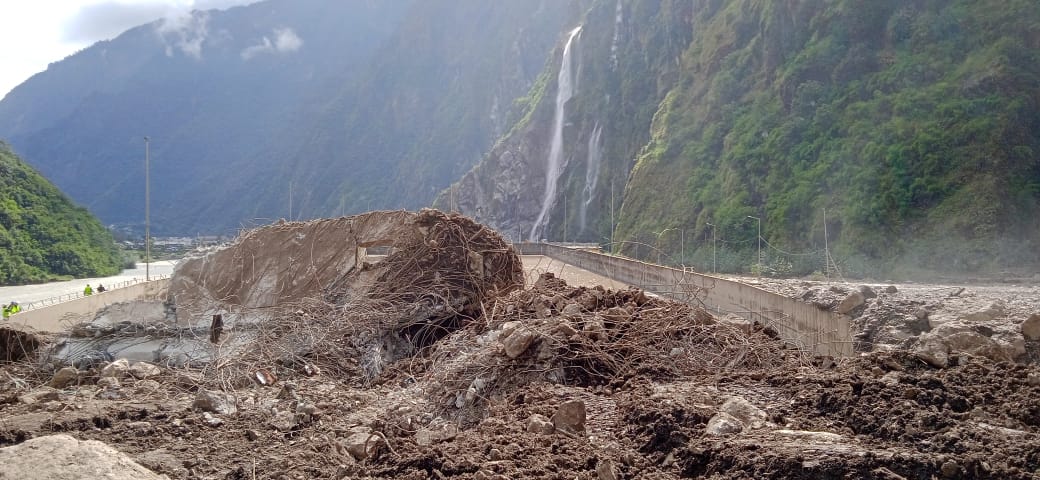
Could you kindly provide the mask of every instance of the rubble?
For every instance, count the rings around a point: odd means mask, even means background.
[[[57,431],[110,444],[156,474],[177,478],[396,478],[663,478],[942,478],[1034,478],[1040,449],[1040,421],[1026,399],[1040,397],[1040,368],[1027,362],[1034,341],[1023,336],[1021,303],[1006,301],[1004,315],[991,322],[965,322],[946,302],[960,302],[970,313],[987,309],[993,301],[965,292],[936,291],[935,302],[904,298],[913,288],[857,287],[799,288],[807,300],[835,307],[856,293],[865,299],[849,312],[871,351],[851,359],[822,359],[786,346],[769,327],[639,292],[570,285],[550,274],[525,287],[519,281],[517,255],[497,235],[461,217],[434,212],[406,213],[329,221],[284,223],[253,232],[181,273],[209,272],[233,285],[182,279],[176,305],[161,310],[199,325],[113,323],[90,341],[102,355],[79,370],[65,366],[64,390],[47,387],[62,370],[47,352],[67,350],[76,336],[36,350],[37,359],[0,365],[0,445],[18,444]],[[100,376],[114,361],[113,341],[169,342],[181,337],[200,339],[197,361],[168,363],[163,358],[127,358],[127,375]],[[306,264],[310,245],[325,262],[335,249],[353,259],[334,272]],[[219,344],[210,343],[212,314],[223,315]],[[244,269],[256,260],[294,279]],[[386,257],[369,257],[361,250],[389,240]],[[945,321],[932,330],[917,309],[934,313]],[[221,293],[236,293],[244,303],[228,303]]]
[[[136,463],[131,458],[101,442],[95,441],[80,441],[68,435],[60,434],[34,438],[18,445],[0,448],[0,479],[18,480],[27,479],[100,479],[104,478],[119,479],[156,480],[167,479],[166,475],[158,475]]]

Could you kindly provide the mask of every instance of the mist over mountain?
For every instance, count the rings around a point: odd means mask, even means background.
[[[616,242],[619,250],[639,257],[746,272],[756,263],[758,230],[761,219],[763,269],[779,273],[808,273],[834,267],[859,275],[930,270],[1028,272],[1040,259],[1040,99],[1040,10],[1033,1],[918,1],[602,0],[590,6],[571,45],[561,43],[526,106],[526,115],[477,167],[439,198],[438,205],[455,205],[517,238]],[[563,137],[559,176],[549,175],[554,139]],[[566,69],[568,100],[559,101]],[[556,195],[544,195],[554,180]],[[562,108],[563,122],[552,121]]]
[[[223,232],[284,217],[307,218],[435,204],[472,215],[514,239],[599,242],[639,257],[731,271],[761,269],[780,274],[831,270],[868,275],[923,269],[967,271],[1022,271],[1040,263],[1040,11],[1031,0],[878,1],[830,0],[625,0],[385,1],[269,0],[251,5],[155,21],[56,63],[0,100],[0,136],[67,193],[109,223],[139,227],[143,218],[143,135],[151,135],[153,229],[166,233]]]
[[[420,207],[477,161],[508,122],[514,98],[522,95],[542,69],[564,23],[580,13],[573,2],[544,1],[272,0],[221,11],[201,11],[136,27],[112,40],[100,42],[47,68],[0,100],[0,136],[70,196],[91,209],[106,223],[138,227],[144,222],[144,135],[150,136],[153,230],[160,233],[215,232],[289,216],[289,190],[293,189],[293,218],[306,218],[380,208]]]

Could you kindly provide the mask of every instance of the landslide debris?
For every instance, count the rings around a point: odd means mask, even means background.
[[[341,478],[466,479],[547,478],[914,478],[1038,478],[1040,468],[1040,368],[970,356],[940,369],[907,352],[876,352],[845,360],[819,359],[788,348],[766,327],[716,318],[698,306],[653,297],[641,291],[572,286],[547,273],[525,288],[516,254],[497,234],[463,217],[426,211],[400,217],[405,223],[382,261],[372,257],[347,265],[310,294],[301,289],[268,306],[233,304],[205,294],[189,298],[229,317],[206,364],[109,362],[50,370],[46,363],[24,361],[0,365],[0,448],[56,433],[107,443],[151,471],[174,478],[252,479]],[[337,242],[307,238],[315,223],[273,225],[271,238],[254,231],[246,235],[255,247],[275,238],[332,246]],[[292,285],[276,276],[254,283],[249,274],[221,271],[247,299],[270,283]],[[182,292],[222,292],[220,285],[196,276]],[[302,246],[277,260],[258,256],[269,265],[285,262]]]

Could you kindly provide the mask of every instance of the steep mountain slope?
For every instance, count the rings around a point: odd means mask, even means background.
[[[370,208],[424,205],[457,174],[475,164],[497,135],[488,119],[494,114],[502,125],[514,99],[530,87],[567,16],[578,14],[570,2],[508,0],[503,2],[386,0],[270,0],[225,11],[195,12],[188,18],[166,19],[134,29],[109,42],[101,42],[59,63],[17,88],[0,103],[0,131],[25,158],[107,222],[135,226],[143,203],[143,135],[151,135],[153,224],[157,232],[180,233],[234,229],[249,222],[288,216],[290,184],[294,192],[294,218],[327,215]],[[380,180],[399,173],[410,178],[393,183]]]
[[[56,188],[13,153],[5,143],[0,142],[0,286],[44,281],[59,276],[102,276],[117,273],[122,265],[120,254],[107,230],[83,208],[76,206]]]
[[[1040,209],[1040,11],[1030,1],[793,1],[733,0],[601,2],[589,11],[579,41],[578,94],[568,103],[564,133],[568,159],[543,237],[604,241],[606,211],[601,200],[584,212],[599,229],[581,229],[580,200],[587,185],[589,141],[607,144],[598,184],[601,199],[604,182],[627,178],[615,239],[627,241],[624,250],[645,256],[657,247],[677,258],[684,249],[688,261],[710,260],[709,223],[715,224],[729,254],[735,270],[753,265],[758,216],[766,246],[765,263],[792,253],[821,251],[824,246],[823,209],[827,209],[829,245],[843,269],[875,274],[878,268],[914,265],[947,270],[999,269],[1039,263],[1040,229],[1034,219]],[[528,124],[521,123],[462,183],[461,191],[477,192],[455,203],[501,226],[531,228],[536,218],[530,206],[541,201],[549,127],[559,58],[547,74]],[[642,83],[635,107],[623,112],[603,110],[595,95],[619,105],[618,90],[589,84],[602,74],[601,85]],[[516,189],[517,197],[497,204],[489,192],[509,191],[511,170],[532,175],[526,189]],[[611,125],[623,125],[612,132],[639,132],[621,148],[611,148]],[[822,263],[805,262],[794,269],[823,269]],[[640,48],[626,48],[638,38],[653,39]],[[618,22],[605,22],[606,12],[616,9]],[[528,206],[517,211],[506,205]]]

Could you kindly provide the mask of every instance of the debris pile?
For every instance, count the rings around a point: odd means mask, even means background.
[[[278,225],[245,234],[235,245],[194,259],[179,269],[173,292],[175,315],[143,329],[110,311],[107,321],[76,329],[102,338],[137,333],[189,337],[208,352],[207,362],[104,360],[62,366],[29,357],[0,365],[0,448],[58,433],[105,442],[142,467],[169,478],[270,479],[324,478],[465,479],[551,478],[1036,478],[1040,471],[1040,408],[1028,400],[1040,397],[1040,367],[968,355],[940,366],[908,351],[874,352],[852,359],[819,359],[786,347],[772,331],[760,325],[714,317],[700,307],[650,296],[641,291],[570,285],[547,273],[525,288],[519,257],[497,234],[463,217],[427,210]],[[365,247],[387,246],[384,259],[366,255]],[[850,312],[878,303],[865,296]],[[836,306],[851,293],[834,292]]]

